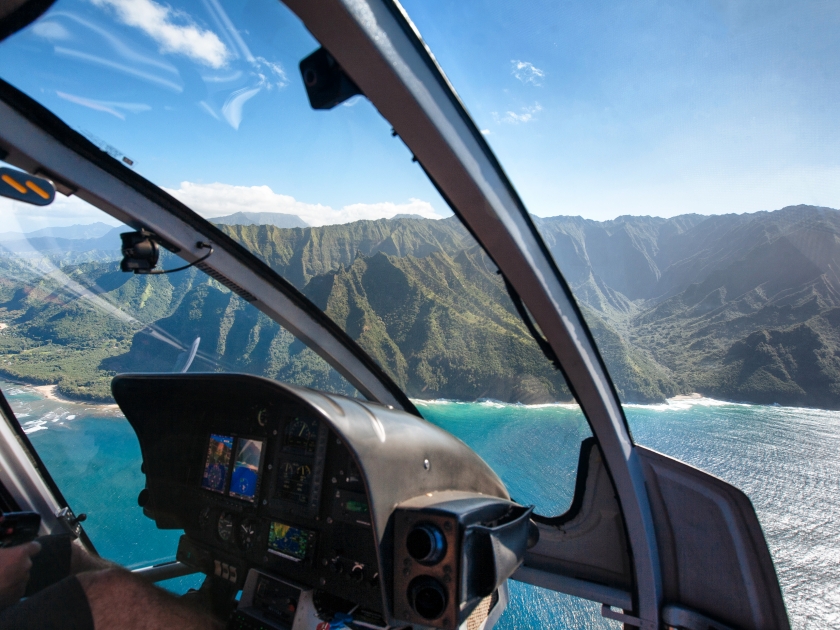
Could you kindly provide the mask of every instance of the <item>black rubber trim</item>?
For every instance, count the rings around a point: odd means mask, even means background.
[[[421,163],[417,162],[439,194],[475,241],[480,245],[485,253],[497,268],[499,274],[502,278],[510,299],[529,332],[545,356],[562,375],[566,386],[575,400],[579,399],[565,369],[553,349],[536,329],[532,320],[526,317],[520,309],[524,304],[513,286],[505,275],[492,255],[478,238],[471,226],[465,221],[459,210],[446,194],[436,181]]]
[[[0,79],[0,99],[67,148],[131,188],[167,212],[194,229],[286,296],[337,340],[379,380],[407,412],[422,417],[410,399],[381,367],[342,329],[296,288],[251,252],[179,201],[164,191],[100,149],[39,103],[4,80]],[[142,229],[144,225],[133,225],[137,229]]]
[[[632,441],[632,433],[616,389],[599,349],[568,284],[557,266],[555,261],[506,173],[472,119],[466,108],[430,51],[401,8],[391,0],[382,0],[428,67],[445,92],[488,160],[503,182],[539,246],[541,251],[561,285],[587,337],[595,351],[595,355],[605,375],[607,384],[619,408],[625,428]],[[462,216],[448,199],[443,196],[448,204],[477,241],[487,251],[486,246],[473,232]],[[430,176],[431,180],[440,193],[440,188]],[[422,162],[415,156],[421,166]]]
[[[27,452],[33,465],[36,469],[49,489],[54,498],[61,508],[70,507],[67,501],[34,447],[24,431],[6,398],[4,392],[0,388],[0,412],[15,433],[20,443]],[[83,527],[80,523],[80,537],[86,548],[91,552],[97,555],[94,547]]]
[[[8,15],[0,21],[0,41],[3,40],[29,25],[37,19],[44,13],[54,4],[55,0],[28,0],[17,9]]]
[[[506,276],[502,275],[506,289],[520,317],[531,335],[544,355],[552,364],[556,369],[561,370],[561,365],[559,359],[553,349],[541,333],[537,329],[525,306],[520,297]]]

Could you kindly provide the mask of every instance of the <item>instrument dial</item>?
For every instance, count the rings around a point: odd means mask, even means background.
[[[220,539],[226,542],[230,541],[234,530],[234,519],[232,514],[225,512],[223,512],[220,516],[217,523],[217,532]]]
[[[198,518],[198,522],[199,526],[202,530],[206,529],[210,521],[210,514],[211,510],[210,507],[204,507],[199,513]]]
[[[241,547],[246,551],[250,551],[254,546],[256,542],[258,534],[258,523],[252,519],[246,519],[239,525],[239,539]]]

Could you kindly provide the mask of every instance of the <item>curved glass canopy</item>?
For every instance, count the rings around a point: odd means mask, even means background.
[[[657,545],[642,458],[654,456],[633,446],[618,397],[647,402],[678,392],[666,374],[658,373],[647,348],[633,352],[624,335],[592,314],[593,301],[608,310],[636,308],[606,284],[563,258],[565,272],[582,273],[576,302],[551,257],[579,245],[566,228],[531,218],[489,148],[494,127],[476,128],[397,4],[372,2],[320,11],[307,2],[287,2],[371,100],[354,96],[329,112],[311,110],[296,65],[320,45],[289,10],[275,2],[223,3],[212,0],[171,5],[113,0],[59,2],[34,25],[0,45],[6,102],[22,103],[14,88],[46,107],[38,123],[58,140],[54,155],[11,155],[9,161],[24,168],[39,164],[72,196],[38,215],[7,206],[8,255],[5,293],[12,343],[20,346],[7,371],[30,377],[71,360],[84,367],[62,386],[84,396],[99,395],[111,372],[129,370],[187,370],[247,371],[420,411],[466,439],[475,449],[518,435],[507,404],[549,405],[539,423],[559,453],[551,467],[530,467],[528,450],[510,452],[506,482],[524,489],[518,500],[544,501],[545,513],[561,512],[571,498],[571,488],[545,484],[547,477],[572,482],[577,446],[591,432],[572,402],[577,399],[598,441],[617,494],[635,567],[635,593],[616,596],[644,620],[657,619],[663,596]],[[85,201],[107,211],[105,231],[119,221],[160,234],[164,247],[195,263],[207,241],[217,245],[211,259],[176,277],[128,277],[115,272],[115,233],[97,233],[101,246],[60,243],[79,224],[101,219]],[[487,412],[491,438],[438,412],[453,400],[479,402],[504,413]],[[544,106],[535,100],[491,117],[495,125],[526,125],[537,120]],[[547,73],[529,61],[512,59],[510,74],[527,89],[541,88]],[[617,380],[615,389],[581,312],[581,307]],[[73,151],[95,165],[100,174],[74,163]],[[164,252],[162,268],[179,266],[178,257]],[[520,578],[542,585],[550,571],[530,568],[544,577]],[[49,118],[49,109],[74,131]]]

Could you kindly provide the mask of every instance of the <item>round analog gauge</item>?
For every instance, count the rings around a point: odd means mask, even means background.
[[[257,523],[252,519],[246,519],[239,525],[239,539],[242,548],[247,551],[251,550],[255,545],[257,537]]]
[[[220,516],[217,523],[217,531],[219,538],[226,542],[231,539],[234,529],[234,522],[233,515],[224,511]]]
[[[209,523],[210,519],[210,507],[204,507],[199,513],[198,518],[198,522],[199,526],[202,530],[206,529]]]

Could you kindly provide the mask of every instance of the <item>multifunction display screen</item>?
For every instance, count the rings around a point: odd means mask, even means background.
[[[234,441],[233,437],[212,434],[210,437],[207,455],[202,482],[202,487],[206,488],[215,492],[224,493],[228,474]]]
[[[211,491],[252,502],[256,501],[256,496],[259,480],[261,459],[264,445],[264,441],[214,434],[210,434],[206,460],[201,485]]]
[[[308,502],[312,484],[312,466],[304,462],[286,461],[281,464],[277,481],[277,488],[276,495],[280,498],[297,503],[302,505]]]
[[[238,438],[229,493],[233,497],[254,502],[259,478],[259,473],[263,442],[258,440]]]
[[[280,522],[272,522],[269,531],[268,551],[271,553],[293,559],[299,561],[305,559],[313,541],[314,533],[308,530],[291,526]]]

